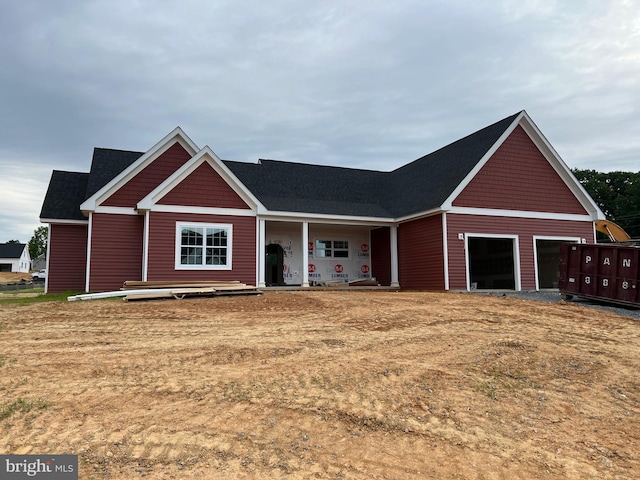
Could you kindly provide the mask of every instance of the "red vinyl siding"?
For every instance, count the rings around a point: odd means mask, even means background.
[[[563,213],[572,214],[587,214],[585,210],[557,173],[522,128],[518,126],[453,202],[453,206]]]
[[[88,229],[87,225],[50,224],[50,232],[49,257],[47,287],[47,293],[57,293],[67,291],[85,291],[86,253]]]
[[[170,280],[214,280],[229,281],[236,280],[252,285],[256,283],[256,218],[252,216],[235,216],[167,213],[161,212],[150,212],[148,273],[147,280],[151,281]],[[175,270],[176,236],[176,222],[214,223],[233,224],[232,253],[232,270]]]
[[[182,205],[204,207],[211,207],[245,209],[249,208],[246,204],[240,197],[212,167],[209,163],[205,162],[193,172],[159,201],[158,203],[166,205]]]
[[[176,143],[130,180],[106,200],[101,204],[107,206],[129,207],[132,208],[136,206],[138,202],[154,189],[191,158],[190,154],[178,143]]]
[[[444,257],[442,223],[441,214],[401,224],[398,229],[399,280],[401,288],[415,290],[441,290],[445,289],[444,272]]]
[[[371,275],[376,278],[380,285],[391,285],[391,266],[390,243],[390,230],[387,226],[371,230]]]
[[[92,236],[90,258],[90,277],[89,290],[94,292],[116,290],[121,288],[125,280],[142,280],[142,253],[144,217],[139,215],[122,215],[94,213],[92,217]]]
[[[505,235],[517,235],[520,251],[520,261],[521,289],[526,290],[532,290],[536,288],[535,276],[534,247],[533,236],[549,236],[575,238],[583,238],[590,242],[594,241],[593,235],[593,225],[591,221],[574,221],[483,216],[452,214],[446,215],[448,237],[449,275],[449,288],[453,290],[467,290],[464,240],[458,239],[458,234],[463,233]]]

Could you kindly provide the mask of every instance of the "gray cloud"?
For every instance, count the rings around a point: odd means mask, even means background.
[[[414,159],[521,109],[526,109],[569,166],[602,170],[637,170],[640,145],[637,122],[640,93],[640,7],[638,0],[616,2],[520,1],[329,1],[325,2],[269,1],[57,1],[16,2],[4,8],[0,23],[0,60],[5,67],[0,72],[0,166],[17,178],[3,175],[0,181],[2,212],[20,211],[19,215],[0,214],[0,237],[27,239],[38,225],[39,208],[52,169],[87,171],[93,146],[145,150],[179,124],[199,146],[210,145],[222,158],[254,161],[259,157],[387,170]],[[39,190],[18,202],[16,186]]]

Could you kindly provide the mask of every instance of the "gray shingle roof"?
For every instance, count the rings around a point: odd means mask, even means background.
[[[389,218],[394,218],[439,208],[518,116],[519,112],[390,172],[317,165],[261,159],[258,163],[222,161],[268,210],[308,213]],[[79,210],[81,204],[138,159],[144,153],[119,150],[95,148],[90,173],[64,172],[54,170],[42,210],[40,218],[80,220],[86,219]]]
[[[71,220],[87,220],[80,210],[80,205],[140,157],[144,153],[110,149],[95,148],[93,155],[90,173],[70,172],[54,170],[49,185],[39,218],[48,219]]]
[[[270,160],[260,160],[258,164],[238,162],[223,161],[229,168],[250,191],[270,210],[327,214],[390,217],[390,213],[377,201],[379,192],[386,173],[374,171],[286,162]]]
[[[124,170],[138,159],[144,153],[138,152],[99,148],[95,148],[93,155],[88,185],[85,199],[90,197],[103,187]]]
[[[40,214],[40,218],[45,219],[86,220],[79,207],[85,198],[89,173],[70,172],[54,170],[51,177]]]
[[[18,259],[22,254],[24,250],[26,244],[20,243],[0,243],[0,258],[6,259],[13,258]]]
[[[391,172],[384,172],[265,160],[255,164],[224,161],[230,169],[269,210],[379,217],[399,217],[438,208],[463,180],[512,123],[519,114],[515,114],[418,159]]]
[[[439,208],[453,192],[512,123],[519,114],[517,113],[452,143],[436,151],[399,168],[390,173],[389,187],[384,198],[385,207],[398,217],[433,209]]]

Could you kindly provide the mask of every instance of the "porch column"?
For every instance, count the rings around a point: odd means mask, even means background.
[[[257,257],[258,284],[258,288],[262,288],[266,287],[265,275],[266,261],[266,221],[263,219],[258,219],[258,228],[257,241],[258,245],[257,252],[258,252]]]
[[[148,271],[149,241],[150,211],[145,209],[144,216],[143,244],[142,272],[142,281],[148,281],[147,275]]]
[[[390,250],[391,266],[391,287],[398,288],[400,287],[399,280],[398,257],[397,225],[391,225],[390,228]]]
[[[308,222],[303,222],[302,225],[302,287],[309,287],[309,275],[308,268],[309,270],[308,252],[309,232],[309,228]]]

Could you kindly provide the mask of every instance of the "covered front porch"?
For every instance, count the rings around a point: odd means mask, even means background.
[[[398,277],[397,225],[390,222],[369,222],[357,221],[331,222],[324,220],[288,220],[260,218],[258,222],[258,254],[257,259],[259,288],[275,287],[286,288],[333,287],[374,279],[380,285],[396,289],[400,287]]]

